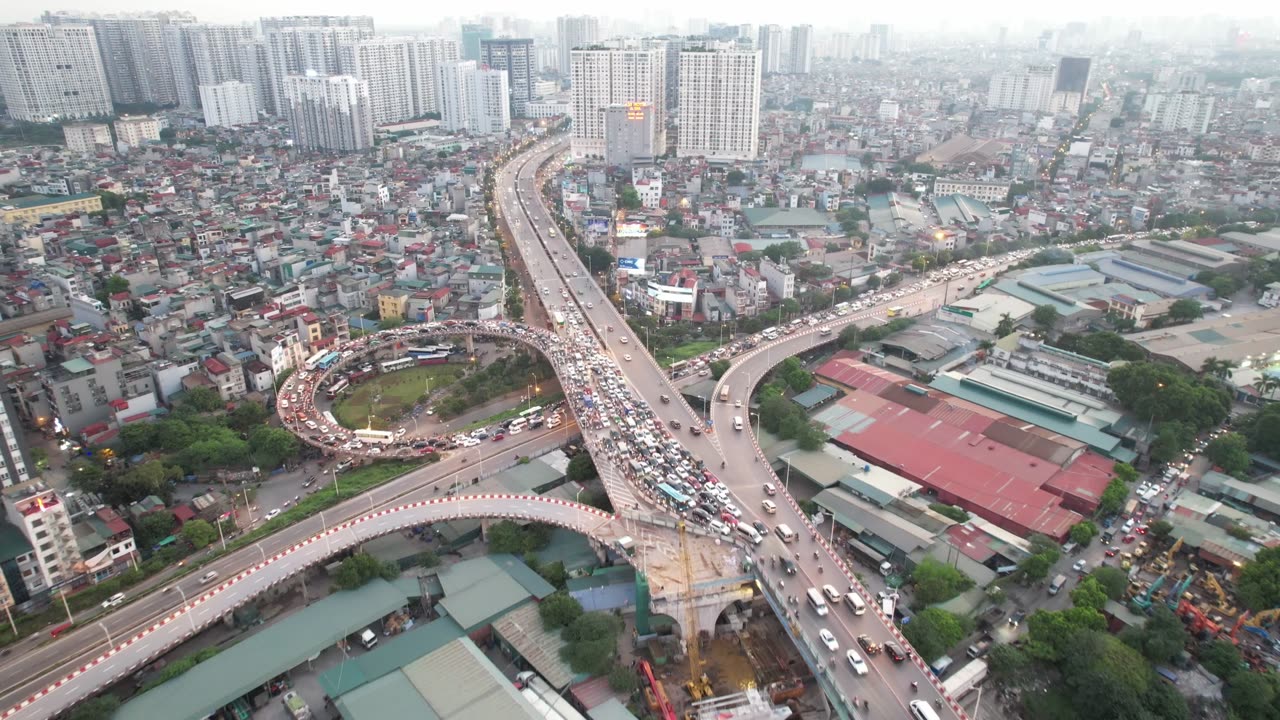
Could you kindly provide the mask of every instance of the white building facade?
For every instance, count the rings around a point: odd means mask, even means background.
[[[344,45],[339,48],[340,68],[342,74],[354,76],[368,83],[372,116],[375,125],[389,124],[415,117],[413,90],[410,74],[410,47],[413,41],[407,38],[378,37]]]
[[[439,86],[441,93],[441,121],[445,129],[480,135],[504,133],[510,129],[510,107],[507,85],[507,74],[500,70],[481,69],[474,60],[446,63],[439,66]]]
[[[605,111],[609,106],[642,103],[651,105],[654,118],[654,148],[665,148],[666,83],[666,57],[663,49],[602,49],[577,50],[571,51],[571,114],[573,119],[571,145],[573,155],[580,157],[603,157],[605,153]]]
[[[0,27],[0,93],[4,96],[10,117],[21,121],[42,122],[110,115],[114,109],[94,30],[90,27],[18,24]]]
[[[63,125],[64,139],[69,151],[83,153],[93,153],[103,149],[110,150],[112,145],[111,135],[109,126],[104,123],[78,123]]]
[[[200,85],[199,89],[206,127],[231,127],[258,122],[257,93],[255,87],[249,83],[238,81],[230,81],[214,85]]]
[[[344,152],[358,152],[370,149],[373,145],[373,123],[368,83],[351,76],[306,76],[292,75],[285,79],[286,115],[292,129],[296,145],[302,149]]]
[[[988,92],[988,108],[1029,112],[1048,112],[1055,84],[1056,67],[1051,65],[1044,66],[1029,66],[1024,72],[996,74],[992,77]]]
[[[812,70],[812,63],[814,51],[813,42],[813,25],[798,25],[791,28],[791,39],[789,51],[789,72],[793,74],[809,74]]]
[[[121,118],[114,123],[117,145],[122,148],[136,147],[146,143],[160,141],[160,124],[158,120],[149,116],[127,116]]]
[[[761,97],[761,81],[760,52],[735,49],[681,51],[679,78],[680,106],[679,110],[680,130],[677,152],[679,156],[703,156],[709,159],[726,161],[755,159],[757,155]]]
[[[591,45],[597,42],[599,38],[599,19],[592,16],[562,16],[557,19],[557,70],[563,75],[568,75],[571,65],[571,51],[578,48]]]
[[[460,47],[457,40],[437,37],[418,37],[411,42],[409,64],[415,116],[420,117],[428,113],[440,113],[439,65],[460,61]]]

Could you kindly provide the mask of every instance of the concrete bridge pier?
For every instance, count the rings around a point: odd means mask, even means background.
[[[750,585],[744,584],[736,587],[724,587],[711,591],[698,594],[691,599],[696,614],[697,630],[713,632],[720,614],[734,601],[750,601],[754,595]],[[656,597],[651,601],[653,612],[670,616],[676,621],[680,628],[682,640],[686,643],[697,641],[687,623],[688,598]]]

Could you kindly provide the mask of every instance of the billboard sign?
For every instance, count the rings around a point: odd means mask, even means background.
[[[632,275],[640,275],[645,274],[645,258],[623,257],[618,257],[618,268]]]

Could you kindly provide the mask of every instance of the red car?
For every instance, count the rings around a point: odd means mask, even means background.
[[[1125,535],[1122,539],[1122,543],[1131,543],[1135,541],[1135,536],[1131,534]]]
[[[1105,557],[1114,557],[1119,551],[1119,546],[1112,546],[1105,551]]]
[[[1143,525],[1137,528],[1137,533],[1145,535],[1148,531],[1148,525]]]
[[[505,435],[502,433],[496,433],[492,438],[493,441],[500,441],[504,439]]]
[[[727,512],[722,512],[721,520],[725,523],[731,527],[736,527],[739,521],[735,516],[730,513],[726,511]]]

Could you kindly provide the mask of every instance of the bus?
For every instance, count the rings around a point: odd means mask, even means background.
[[[443,364],[448,362],[449,355],[446,353],[438,352],[429,354],[420,354],[416,355],[411,358],[415,361],[417,365],[426,365]]]
[[[306,360],[304,364],[305,369],[309,371],[316,369],[320,362],[330,354],[330,352],[326,350],[317,353]]]
[[[982,290],[990,286],[995,282],[995,278],[994,277],[990,278],[987,278],[977,285],[977,290]]]
[[[337,364],[341,357],[340,353],[336,352],[330,352],[316,364],[316,369],[327,370]]]
[[[537,414],[541,412],[543,408],[540,406],[533,406],[521,412],[518,415],[518,416],[527,420],[532,416]]]
[[[887,317],[896,317],[904,313],[905,309],[903,306],[892,306],[887,311]]]
[[[557,311],[553,313],[555,324],[559,326],[563,326],[565,322],[565,317],[561,312]]]
[[[338,425],[335,417],[331,411],[326,410],[322,414],[327,424],[333,427],[337,427]]]
[[[415,359],[411,357],[406,357],[400,359],[382,362],[379,367],[383,373],[388,373],[414,366]]]
[[[668,368],[670,373],[674,375],[686,369],[689,365],[688,361],[682,360],[672,363]]]
[[[346,390],[349,388],[349,381],[345,378],[341,378],[328,387],[327,394],[328,399],[333,400]]]
[[[662,494],[676,506],[679,510],[683,511],[688,506],[689,498],[675,489],[667,483],[662,483],[658,486]]]
[[[395,438],[394,433],[387,431],[381,431],[365,428],[367,429],[358,429],[354,431],[355,438],[363,442],[382,444],[389,444],[393,442]]]

